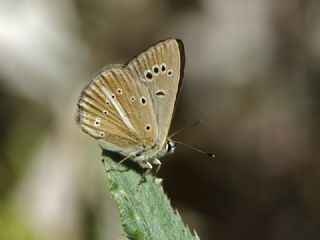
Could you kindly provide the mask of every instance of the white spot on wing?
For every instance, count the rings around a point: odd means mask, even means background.
[[[118,88],[117,90],[117,94],[121,95],[122,93],[122,89]]]
[[[143,95],[140,100],[140,102],[142,105],[146,105],[146,99]]]
[[[113,99],[111,94],[107,88],[103,86],[102,88],[101,88],[103,92],[106,96],[111,102],[120,116],[123,121],[128,128],[135,132],[135,129],[132,124],[130,120],[125,113],[121,105],[114,99]]]
[[[152,130],[151,129],[151,125],[150,124],[146,124],[145,126],[145,130],[148,131]]]
[[[164,90],[156,90],[155,93],[156,96],[161,98],[165,97],[166,93]]]
[[[83,122],[87,124],[89,124],[90,121],[86,118],[83,118]]]
[[[160,72],[159,66],[158,65],[154,65],[153,68],[153,72],[155,76],[158,76]]]
[[[144,73],[144,75],[147,81],[152,81],[153,79],[153,74],[151,70],[146,70]]]
[[[134,69],[137,73],[139,75],[139,79],[143,82],[148,82],[143,78],[142,78],[138,71],[139,71],[140,67],[137,61],[133,61],[132,65],[133,65],[132,69]]]
[[[88,105],[83,101],[82,100],[79,104],[80,106],[84,108],[85,107]]]
[[[160,65],[160,69],[162,73],[166,72],[166,65],[167,64],[163,63]]]
[[[101,75],[106,78],[108,77],[108,73],[110,72],[103,71],[102,73],[101,71]],[[104,80],[103,77],[102,80]]]
[[[94,125],[97,126],[101,125],[100,124],[101,119],[98,117],[95,119]]]
[[[82,126],[83,131],[88,133],[90,135],[94,137],[98,137],[98,135],[96,131],[91,128],[87,126]]]

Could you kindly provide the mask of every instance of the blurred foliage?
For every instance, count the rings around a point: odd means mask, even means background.
[[[45,131],[48,127],[49,119],[49,113],[42,107],[38,104],[18,96],[10,95],[2,90],[0,89],[0,109],[2,116],[0,119],[0,124],[2,131],[2,138],[0,138],[0,157],[1,161],[0,168],[0,198],[6,196],[23,177],[23,173],[29,164],[36,149],[43,140]],[[33,114],[29,114],[31,110]]]
[[[0,239],[120,239],[125,239],[116,207],[106,192],[105,179],[96,142],[83,134],[75,125],[73,118],[79,93],[91,76],[102,67],[111,63],[123,63],[152,43],[168,36],[181,37],[185,44],[186,54],[186,73],[176,113],[172,125],[172,132],[201,118],[205,119],[200,126],[176,137],[181,141],[215,153],[216,159],[210,160],[179,145],[175,154],[165,159],[158,176],[164,179],[163,185],[174,207],[178,208],[184,222],[197,231],[201,239],[292,239],[320,239],[320,194],[318,188],[320,181],[320,110],[320,4],[318,0],[253,0],[243,1],[221,0],[182,0],[166,1],[148,0],[130,1],[126,0],[22,1],[2,0],[0,4],[0,128]]]
[[[6,205],[1,204],[3,205],[0,205],[1,218],[0,219],[0,239],[7,239],[18,240],[23,239],[28,240],[35,239],[35,237],[31,230],[30,226],[28,226],[24,220],[23,221],[19,215],[20,214],[16,214],[15,210]]]

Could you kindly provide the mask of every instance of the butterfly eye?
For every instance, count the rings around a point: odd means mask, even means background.
[[[144,73],[145,76],[147,80],[151,81],[153,79],[153,75],[151,71],[150,70],[146,70]]]
[[[160,65],[161,72],[163,72],[163,74],[166,70],[166,63],[165,65],[164,63]]]
[[[166,145],[167,154],[170,154],[174,152],[176,146],[175,145],[172,141],[169,140]]]

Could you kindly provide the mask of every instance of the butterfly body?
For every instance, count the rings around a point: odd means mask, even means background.
[[[176,39],[170,38],[157,43],[135,57],[124,65],[109,65],[98,72],[92,79],[82,92],[78,102],[77,121],[82,130],[98,140],[100,146],[104,149],[117,152],[130,159],[138,163],[144,168],[151,168],[153,164],[161,164],[158,159],[170,153],[174,150],[174,143],[168,139],[168,134],[174,110],[179,89],[181,85],[184,65],[184,53],[182,41]]]

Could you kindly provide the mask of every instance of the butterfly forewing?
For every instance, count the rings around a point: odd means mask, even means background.
[[[174,39],[166,39],[152,46],[144,52],[131,60],[128,64],[129,69],[137,75],[136,78],[144,84],[148,89],[152,100],[158,127],[159,130],[157,138],[157,144],[161,147],[165,144],[170,126],[178,92],[181,84],[184,65],[184,54],[183,45],[181,41]]]
[[[141,150],[142,146],[152,145],[156,140],[158,130],[150,94],[147,88],[143,84],[135,79],[125,66],[119,65],[111,65],[98,72],[93,79],[83,91],[78,102],[78,112],[77,116],[78,122],[84,131],[90,135],[103,141],[105,146],[111,150],[119,151],[124,154],[132,153]]]

